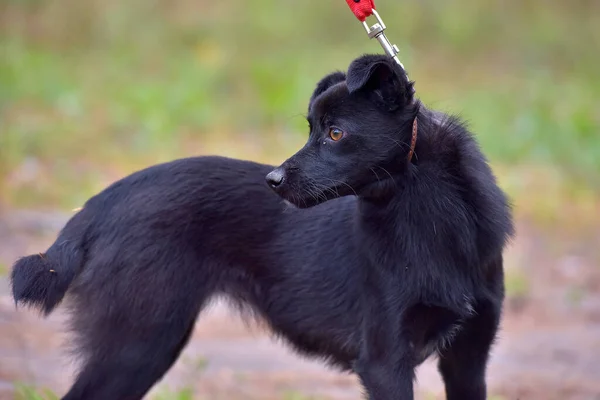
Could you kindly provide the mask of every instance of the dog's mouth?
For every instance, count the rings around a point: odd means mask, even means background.
[[[338,187],[329,187],[317,184],[314,181],[301,184],[295,184],[289,183],[273,189],[282,199],[298,208],[304,209],[316,206],[325,202],[343,196]]]
[[[279,195],[282,199],[298,208],[303,209],[313,207],[325,202],[352,193],[347,193],[350,189],[346,190],[349,186],[340,181],[331,181],[329,185],[308,179],[302,175],[298,169],[291,169],[284,172],[276,170],[267,178],[267,182],[273,191]]]

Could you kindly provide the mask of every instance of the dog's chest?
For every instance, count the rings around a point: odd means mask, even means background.
[[[407,336],[408,345],[418,363],[422,362],[434,353],[439,353],[451,345],[457,334],[459,334],[464,324],[473,314],[472,302],[466,296],[460,304],[449,308],[449,304],[439,304],[435,305],[431,304],[418,303],[404,310],[402,319],[403,331]]]
[[[462,328],[462,323],[456,322],[449,327],[449,328],[442,331],[433,338],[425,342],[423,342],[419,345],[414,341],[409,341],[409,345],[414,352],[417,366],[423,362],[432,355],[441,353],[445,349],[449,347],[456,336]]]

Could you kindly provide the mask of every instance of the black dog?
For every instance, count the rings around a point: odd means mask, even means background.
[[[310,137],[304,147],[276,169],[268,165],[217,157],[189,158],[154,166],[126,177],[90,199],[66,225],[46,253],[24,257],[16,263],[11,276],[15,300],[50,313],[68,292],[77,349],[84,363],[74,385],[63,400],[132,400],[142,398],[173,364],[188,341],[199,312],[212,296],[225,295],[252,309],[302,354],[320,357],[331,364],[358,373],[370,400],[413,399],[413,369],[430,355],[437,354],[448,400],[486,399],[486,364],[499,322],[504,295],[502,252],[513,231],[510,208],[474,138],[457,119],[432,113],[413,98],[413,86],[400,66],[387,57],[366,55],[352,62],[347,73],[333,72],[319,83],[309,104]]]

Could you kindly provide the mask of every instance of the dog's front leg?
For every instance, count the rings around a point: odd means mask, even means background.
[[[369,400],[413,400],[414,396],[413,390],[414,370],[414,354],[411,344],[406,335],[402,334],[399,314],[389,313],[383,310],[390,310],[384,304],[380,304],[381,307],[377,307],[365,316],[363,331],[363,340],[359,357],[356,364],[356,370],[366,391]]]

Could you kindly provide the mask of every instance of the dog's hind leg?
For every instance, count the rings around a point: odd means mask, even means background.
[[[62,400],[96,400],[104,399],[127,400],[140,400],[175,362],[188,340],[193,329],[193,324],[164,324],[163,326],[147,327],[143,328],[143,334],[123,336],[119,334],[112,339],[111,350],[103,354],[96,352],[86,361],[73,386]]]
[[[464,323],[461,329],[451,342],[450,346],[439,352],[439,360],[438,367],[444,381],[447,400],[486,400],[486,370],[490,349],[495,339],[499,323],[500,311],[498,306],[490,302],[481,304],[475,306],[475,315]]]
[[[82,277],[82,283],[74,288],[72,307],[72,325],[76,335],[77,350],[83,359],[83,364],[74,384],[62,400],[140,400],[159,381],[177,359],[190,338],[197,317],[210,292],[209,280],[199,275],[208,275],[206,269],[197,259],[187,260],[174,256],[168,261],[166,256],[151,263],[146,260],[138,260],[125,267],[95,265],[88,269],[99,272]],[[101,271],[109,269],[113,274],[105,274]]]

